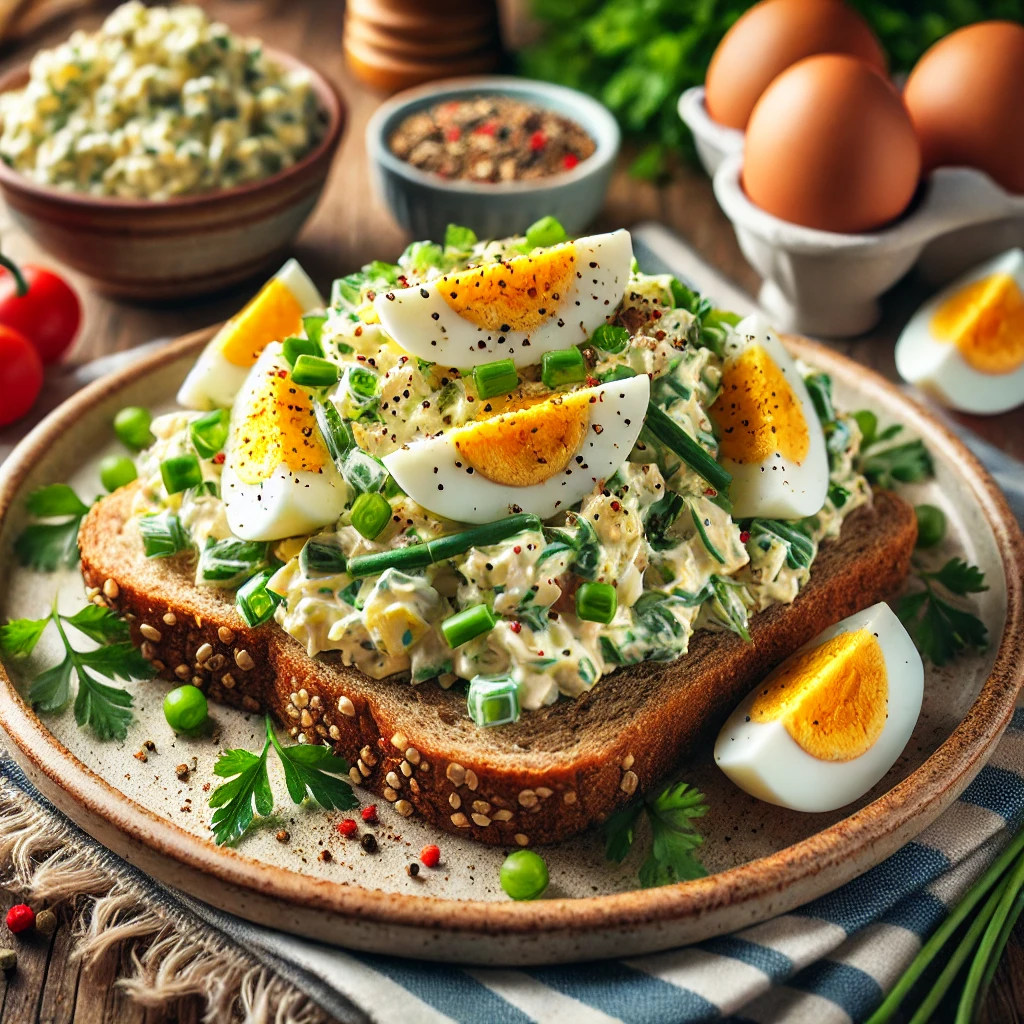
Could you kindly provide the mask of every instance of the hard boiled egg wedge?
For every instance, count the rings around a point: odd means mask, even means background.
[[[897,370],[905,380],[936,396],[943,404],[968,413],[999,414],[1024,403],[1024,252],[1017,247],[969,272],[922,307],[909,322],[898,339],[895,352]]]
[[[469,523],[489,523],[522,510],[546,518],[577,503],[599,483],[611,477],[631,452],[642,428],[650,394],[649,377],[637,376],[559,395],[406,445],[382,459],[401,488],[415,501],[438,516]]]
[[[613,314],[623,297],[630,275],[632,248],[629,232],[623,230],[592,236],[446,275],[425,284],[378,294],[373,303],[384,329],[400,346],[413,355],[446,366],[463,368],[510,357],[517,367],[539,362],[543,353],[582,343]]]
[[[244,308],[223,326],[205,348],[187,376],[178,393],[177,400],[184,407],[203,410],[231,406],[249,371],[267,345],[302,333],[302,315],[324,307],[324,302],[313,283],[295,259],[290,259]]]
[[[785,660],[736,709],[722,728],[714,749],[715,762],[738,787],[761,800],[799,811],[820,812],[838,809],[863,795],[884,777],[908,743],[922,708],[923,668],[920,656],[901,622],[887,605],[881,602],[834,625]]]
[[[316,424],[314,408],[309,391],[292,382],[280,343],[269,343],[249,373],[237,397],[231,417],[221,484],[229,527],[237,537],[251,541],[275,540],[310,533],[335,522],[346,506],[351,492],[328,453]]]
[[[718,460],[733,476],[730,492],[734,519],[757,517],[780,519],[802,518],[819,512],[825,501],[829,480],[829,465],[823,430],[809,394],[791,356],[761,317],[755,314],[741,321],[727,340],[720,393],[709,410],[720,440]]]

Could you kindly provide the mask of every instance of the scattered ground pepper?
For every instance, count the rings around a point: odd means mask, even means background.
[[[329,850],[323,849],[325,850],[320,851],[318,858],[321,862],[325,863],[329,863],[333,860],[333,856]]]
[[[457,101],[448,101],[414,113],[403,120],[389,141],[390,152],[417,168],[435,173],[446,178],[495,183],[505,181],[538,179],[571,170],[594,154],[595,143],[580,125],[554,112],[508,96],[479,96]]]
[[[25,904],[16,904],[9,909],[6,916],[6,923],[9,930],[16,935],[32,928],[35,922],[35,914],[31,907]]]
[[[178,779],[184,781],[188,779],[190,772],[189,766],[185,763],[180,763],[175,770]]]
[[[284,829],[280,829],[275,836],[278,842],[285,843],[289,842],[290,838],[290,833]]]
[[[35,917],[35,927],[38,932],[45,936],[50,936],[55,932],[58,923],[56,915],[52,910],[44,909]]]

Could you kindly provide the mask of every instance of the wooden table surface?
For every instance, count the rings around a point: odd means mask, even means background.
[[[340,86],[349,105],[349,126],[322,201],[297,242],[294,253],[326,293],[331,280],[374,258],[393,259],[409,241],[372,198],[363,143],[364,125],[380,98],[354,81],[344,69],[340,45],[343,4],[316,0],[212,0],[203,5],[239,33],[256,35],[311,62]],[[51,940],[19,942],[19,968],[5,980],[0,974],[0,1024],[132,1024],[200,1020],[199,1007],[188,1004],[170,1015],[135,1008],[110,984],[118,968],[117,956],[108,957],[87,971],[68,961],[72,943],[66,927]],[[740,253],[730,226],[715,202],[708,179],[700,170],[686,167],[661,186],[630,179],[623,168],[616,175],[597,227],[614,228],[654,219],[677,231],[702,255],[748,291],[755,291],[759,280]],[[176,336],[223,319],[235,312],[254,291],[250,284],[209,299],[171,304],[158,308],[112,301],[97,295],[84,280],[70,274],[84,301],[84,328],[69,358],[78,363],[155,338]],[[923,293],[906,282],[887,299],[884,322],[870,335],[835,347],[895,380],[892,338]],[[990,1024],[1010,1024],[1024,1019],[1024,927],[1019,926],[991,991],[983,1019]],[[94,27],[113,3],[103,2],[90,11],[65,18],[0,58],[0,73],[27,59],[38,48],[64,39],[74,27]],[[962,422],[1012,454],[1024,459],[1024,409],[997,417],[960,417]],[[53,263],[13,226],[5,209],[0,209],[0,242],[3,252],[17,259]]]

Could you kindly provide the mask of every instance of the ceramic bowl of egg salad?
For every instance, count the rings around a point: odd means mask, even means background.
[[[197,6],[147,7],[135,0],[117,7],[95,32],[76,31],[69,39],[0,79],[0,187],[14,218],[42,247],[111,294],[138,299],[179,298],[212,292],[245,279],[278,260],[317,204],[345,125],[345,105],[331,83],[298,59],[236,35]]]

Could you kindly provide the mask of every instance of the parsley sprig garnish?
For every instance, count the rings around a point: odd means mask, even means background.
[[[250,828],[256,813],[264,817],[273,813],[274,797],[268,775],[268,758],[272,747],[283,765],[287,789],[293,802],[298,805],[308,796],[325,809],[347,810],[359,805],[347,780],[339,777],[347,775],[350,767],[345,759],[335,756],[329,747],[318,745],[298,745],[282,746],[275,734],[271,718],[266,716],[266,740],[259,755],[241,748],[223,751],[214,766],[214,774],[229,780],[215,789],[210,796],[209,805],[215,809],[211,822],[215,843],[222,844],[236,841]]]
[[[916,570],[917,578],[924,584],[924,589],[904,596],[896,603],[896,611],[921,653],[938,666],[942,666],[967,649],[981,651],[986,647],[988,638],[986,627],[976,615],[955,605],[947,598],[946,593],[961,597],[986,591],[983,572],[959,558],[952,558],[936,571]]]
[[[65,615],[57,611],[56,598],[50,614],[41,620],[16,619],[0,627],[0,650],[14,658],[29,658],[48,626],[54,624],[64,647],[65,655],[60,663],[37,674],[29,688],[28,699],[42,712],[58,712],[70,702],[72,673],[76,676],[78,686],[74,704],[74,714],[79,727],[90,726],[100,740],[124,739],[132,716],[133,697],[124,689],[103,680],[129,681],[150,678],[156,673],[130,641],[128,625],[108,609],[89,604],[73,615]],[[81,651],[72,646],[67,626],[100,645],[92,650]]]
[[[904,430],[900,424],[893,424],[879,431],[877,415],[868,410],[862,410],[854,414],[862,435],[860,449],[855,461],[855,467],[872,485],[891,490],[898,484],[919,482],[931,478],[934,474],[932,459],[923,442],[919,439],[899,444],[889,444]]]
[[[633,847],[642,815],[646,815],[652,834],[651,850],[639,870],[638,876],[642,887],[654,887],[707,876],[707,871],[693,853],[704,841],[692,822],[708,813],[708,806],[702,793],[681,782],[669,786],[657,796],[647,796],[629,805],[610,817],[603,826],[606,842],[606,857],[618,863],[622,862]]]
[[[37,571],[52,572],[62,567],[72,568],[79,562],[78,534],[81,523],[90,506],[81,500],[70,486],[63,484],[52,484],[32,492],[27,499],[28,512],[35,518],[55,521],[29,524],[15,541],[14,550],[20,563]]]

